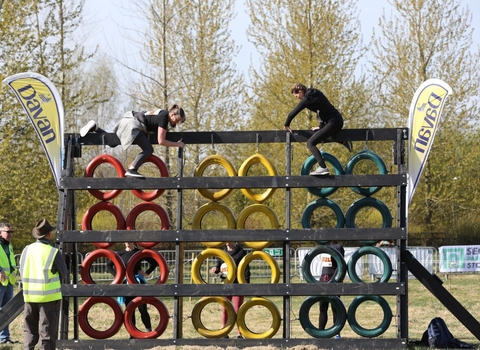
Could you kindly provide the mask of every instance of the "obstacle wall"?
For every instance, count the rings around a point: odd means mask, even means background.
[[[235,177],[227,162],[221,161],[230,176],[214,178],[200,176],[208,165],[219,161],[218,157],[203,160],[196,169],[196,176],[183,176],[183,151],[179,149],[177,161],[178,172],[176,176],[163,176],[168,170],[157,164],[162,177],[141,180],[121,177],[122,167],[113,160],[108,161],[117,169],[118,178],[97,178],[92,175],[101,160],[89,164],[84,177],[75,177],[74,158],[80,156],[84,147],[103,145],[118,145],[118,138],[113,134],[89,134],[83,139],[74,134],[66,134],[66,151],[64,175],[61,180],[61,197],[59,207],[60,230],[57,235],[57,241],[66,255],[71,256],[72,282],[61,287],[65,298],[61,322],[61,339],[58,346],[72,348],[130,348],[134,343],[137,348],[174,345],[212,345],[212,338],[220,338],[224,333],[199,329],[198,339],[183,339],[183,312],[183,298],[189,297],[209,296],[198,304],[200,309],[210,302],[222,302],[224,295],[245,295],[247,299],[253,297],[248,306],[259,305],[267,307],[274,318],[282,321],[271,326],[277,330],[263,334],[247,333],[245,339],[215,339],[215,345],[242,347],[264,345],[286,347],[304,344],[311,344],[327,348],[406,348],[408,330],[407,307],[407,269],[401,260],[396,262],[396,281],[388,281],[392,272],[390,260],[370,245],[380,240],[391,240],[395,242],[399,260],[406,249],[406,177],[404,144],[408,134],[407,129],[345,129],[335,137],[335,141],[380,142],[392,150],[396,173],[389,173],[381,158],[366,150],[357,153],[344,168],[332,154],[324,157],[334,173],[326,177],[313,177],[307,175],[314,162],[311,158],[306,159],[302,169],[291,169],[292,148],[305,142],[312,133],[308,131],[296,131],[292,134],[280,131],[169,133],[168,138],[173,141],[182,138],[187,145],[238,144],[266,144],[281,143],[285,145],[285,169],[276,169],[270,160],[256,154],[245,161]],[[241,272],[252,259],[264,259],[274,271],[277,267],[262,250],[274,242],[282,245],[284,252],[288,252],[293,242],[315,242],[319,244],[304,260],[304,276],[307,283],[291,283],[289,253],[283,256],[282,280],[273,272],[270,283],[206,284],[198,273],[192,284],[182,283],[183,247],[185,242],[201,242],[207,249],[199,255],[194,269],[200,270],[203,260],[216,255],[225,241],[239,241],[254,249],[254,254],[237,267]],[[90,282],[83,268],[81,284],[76,260],[76,243],[91,242],[109,258],[115,259],[109,248],[114,242],[137,241],[149,248],[159,241],[175,243],[175,280],[173,284],[165,284],[163,279],[152,285],[124,284],[98,285]],[[165,316],[164,306],[157,301],[164,297],[174,297],[174,310],[171,319],[173,332],[154,339],[114,340],[78,340],[78,314],[86,311],[79,310],[78,297],[101,298],[115,310],[116,319],[122,319],[117,307],[108,300],[119,295],[146,297],[147,302]],[[228,209],[218,202],[220,197],[235,189],[239,189],[255,203],[237,218],[236,229],[204,230],[197,226],[187,230],[182,227],[183,191],[197,190],[210,201],[197,211],[194,223],[200,223],[202,215],[212,210],[221,211],[230,224],[232,220]],[[176,190],[176,227],[157,230],[135,230],[135,217],[144,210],[151,210],[158,214],[163,224],[166,220],[164,210],[153,203],[132,209],[124,223],[109,201],[118,191],[133,190],[147,203],[150,196],[161,195],[165,189]],[[329,338],[344,326],[336,323],[332,329],[318,330],[307,318],[311,306],[325,299],[341,313],[341,322],[349,324],[362,337],[337,339]],[[328,253],[338,262],[339,268],[331,283],[318,283],[309,273],[309,263],[317,254]],[[355,262],[366,254],[376,254],[384,264],[384,274],[377,283],[365,283],[355,274]],[[355,322],[355,310],[365,301],[378,302],[385,314],[379,316],[380,327],[373,330],[364,329]],[[296,188],[304,188],[317,197],[304,211],[301,229],[292,228],[292,191]],[[78,191],[88,191],[101,201],[82,222],[82,230],[77,229],[74,194]],[[345,264],[344,260],[324,244],[331,240],[363,242],[364,246],[351,260],[352,266]],[[268,208],[262,204],[275,191],[285,191],[285,227],[281,228]],[[364,207],[373,207],[379,211],[383,222],[382,227],[370,228],[355,228],[355,217]],[[330,228],[310,228],[309,217],[321,206],[333,211],[337,217],[337,226]],[[340,187],[350,187],[362,197],[350,206],[345,215],[330,196]],[[96,231],[89,224],[94,214],[101,210],[108,210],[118,219],[116,230]],[[300,311],[305,337],[292,337],[291,297],[306,297]],[[248,230],[242,226],[248,215],[261,210],[270,220],[270,229]],[[382,187],[393,187],[396,192],[396,213],[390,213],[386,205],[373,196]],[[360,160],[373,161],[379,169],[377,174],[358,174],[352,170]],[[267,168],[268,176],[248,176],[248,169],[256,163],[261,163]],[[379,337],[393,320],[397,328],[397,337],[389,339]],[[392,313],[382,296],[396,295],[396,309]],[[357,296],[347,310],[338,297],[343,295]],[[268,297],[280,296],[284,303],[278,307],[268,302]],[[69,310],[73,310],[74,324],[73,330],[68,328]],[[339,283],[347,270],[352,281],[348,283]],[[162,257],[152,253],[148,253],[163,266]],[[127,278],[132,279],[132,273],[127,269]],[[79,321],[82,329],[89,326]],[[265,189],[261,193],[249,189]],[[273,338],[276,333],[283,336]],[[228,273],[233,274],[233,266]]]

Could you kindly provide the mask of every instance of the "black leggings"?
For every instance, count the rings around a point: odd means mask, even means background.
[[[324,330],[326,326],[328,319],[328,310],[330,302],[322,301],[318,304],[320,304],[319,324],[319,330]],[[334,324],[336,322],[337,316],[336,311],[334,307],[332,307],[333,319]]]
[[[146,329],[152,329],[150,316],[147,310],[147,304],[142,304],[138,306],[138,310],[139,310],[141,315],[141,319]],[[128,305],[134,298],[135,297],[125,297],[125,305]],[[135,313],[134,311],[132,314],[132,322],[134,326],[136,326]]]
[[[310,151],[317,161],[320,166],[324,168],[327,167],[323,159],[319,150],[316,145],[326,140],[330,137],[339,132],[342,128],[344,123],[343,119],[340,115],[337,117],[331,119],[327,122],[309,138],[307,142],[307,146]]]
[[[138,169],[146,160],[149,156],[153,154],[153,147],[149,139],[145,133],[141,131],[135,139],[135,143],[143,150],[139,153],[131,164],[129,168],[132,169]]]

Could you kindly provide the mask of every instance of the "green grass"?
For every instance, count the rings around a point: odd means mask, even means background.
[[[426,329],[431,319],[435,317],[443,317],[453,335],[461,340],[478,347],[480,343],[418,280],[410,280],[408,305],[409,311],[409,341],[419,340]],[[447,281],[442,275],[444,286],[476,319],[480,319],[480,303],[478,303],[477,288],[480,282],[480,275],[472,274],[468,275],[450,275]],[[362,327],[371,328],[378,326],[382,312],[381,308],[373,302],[366,302],[361,305],[357,311],[357,319]],[[262,307],[254,306],[247,313],[247,327],[261,333],[269,328],[272,319],[269,311]],[[191,312],[199,297],[184,297],[183,302],[182,320],[183,324],[184,338],[201,338],[194,328],[191,321]],[[89,321],[95,328],[101,330],[109,327],[113,314],[108,306],[103,308],[100,304],[91,308],[89,315]],[[305,297],[292,297],[291,322],[291,328],[292,338],[309,338],[301,326],[298,318],[300,306]],[[202,321],[208,328],[215,329],[221,328],[221,307],[215,302],[205,307],[202,313]],[[396,315],[396,298],[392,296],[385,296],[394,314],[390,327],[378,338],[396,338],[397,331],[395,313]],[[23,333],[23,313],[10,325],[12,339],[22,341]],[[343,338],[361,338],[352,331],[347,322],[341,333]],[[153,307],[149,307],[153,326],[158,325],[158,313]],[[128,339],[129,336],[123,325],[121,330],[112,338],[116,339]],[[173,331],[173,323],[171,319],[168,326],[161,339],[172,337]],[[173,298],[162,298],[170,314],[173,314]],[[316,324],[318,317],[318,308],[313,305],[310,315],[312,323]],[[282,314],[282,297],[271,297],[270,300],[275,303]],[[342,300],[347,309],[354,296],[343,296]],[[72,325],[72,315],[73,305],[70,305],[70,338],[73,338]],[[19,350],[23,347],[19,344],[1,349]],[[283,323],[274,338],[281,338]],[[80,329],[80,339],[90,339],[83,333]],[[139,312],[137,312],[137,325],[143,326],[139,318]],[[331,326],[332,317],[330,313],[327,328]],[[231,333],[232,337],[236,335],[236,328]],[[373,318],[372,315],[380,315]]]

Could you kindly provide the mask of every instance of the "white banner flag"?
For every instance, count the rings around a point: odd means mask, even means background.
[[[443,81],[436,79],[430,79],[422,83],[415,94],[410,107],[408,124],[409,130],[408,175],[407,204],[407,209],[410,204],[426,162],[436,133],[445,101],[448,95],[452,93],[451,87]]]
[[[40,140],[46,154],[58,188],[60,187],[60,183],[62,164],[62,159],[64,151],[64,113],[63,104],[58,91],[51,81],[42,75],[30,72],[21,73],[5,78],[3,82],[9,85],[15,93],[27,114]]]

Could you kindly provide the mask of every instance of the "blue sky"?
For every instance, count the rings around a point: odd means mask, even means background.
[[[86,0],[86,16],[87,22],[96,23],[94,34],[88,37],[87,44],[100,45],[100,50],[107,54],[125,62],[126,52],[132,49],[132,43],[123,37],[130,35],[126,29],[141,23],[141,19],[133,19],[128,9],[133,7],[131,0]],[[245,11],[244,0],[236,0],[236,8],[237,16],[231,24],[232,37],[241,48],[240,52],[236,60],[237,67],[247,75],[251,60],[254,65],[259,61],[253,45],[247,41],[246,31],[249,23],[249,19]],[[360,10],[360,19],[364,43],[369,43],[372,31],[382,13],[384,8],[388,17],[391,8],[387,0],[357,0],[357,6]],[[469,7],[473,15],[472,24],[474,28],[474,44],[476,48],[480,43],[480,0],[461,0],[462,4]],[[135,55],[132,51],[131,57]]]

